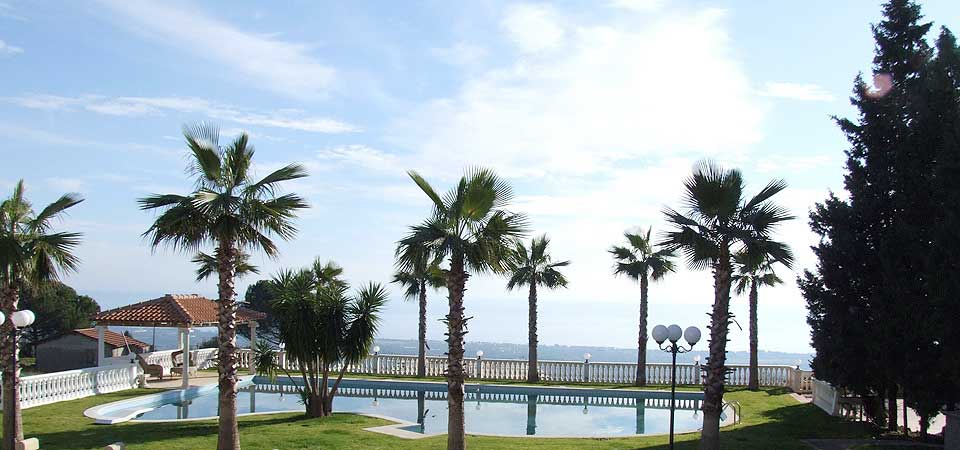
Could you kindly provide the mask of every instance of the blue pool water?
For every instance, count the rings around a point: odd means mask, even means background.
[[[668,429],[669,409],[669,393],[652,392],[481,385],[468,385],[466,396],[466,427],[468,432],[507,435],[572,436],[607,436],[666,433]],[[334,402],[334,410],[338,412],[370,413],[395,418],[414,424],[404,428],[410,431],[430,434],[446,432],[447,409],[445,384],[362,380],[345,380]],[[127,409],[152,407],[133,420],[161,420],[211,417],[217,415],[217,390],[212,388],[158,401],[151,405],[129,406]],[[292,385],[253,384],[244,386],[238,395],[238,413],[289,411],[302,411],[303,407]],[[675,426],[677,431],[690,431],[700,428],[702,418],[698,413],[703,393],[679,392]],[[113,411],[121,415],[125,411]]]

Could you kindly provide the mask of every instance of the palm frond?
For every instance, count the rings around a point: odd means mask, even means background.
[[[425,194],[430,198],[433,203],[435,208],[440,211],[446,211],[446,206],[434,189],[420,174],[412,170],[407,172],[410,177]]]
[[[49,229],[51,220],[63,213],[68,209],[80,203],[84,200],[79,194],[73,193],[69,193],[63,195],[57,200],[47,206],[30,221],[29,228],[32,233],[44,233]]]
[[[183,133],[194,160],[188,169],[190,173],[200,175],[204,178],[198,179],[198,185],[221,185],[222,167],[219,145],[219,129],[216,125],[201,123],[183,126]]]
[[[253,146],[249,144],[249,135],[245,132],[241,132],[226,149],[224,153],[223,168],[227,172],[229,185],[231,187],[238,187],[246,184],[253,155],[255,151]]]
[[[276,186],[280,183],[287,181],[303,178],[309,176],[306,170],[301,164],[289,164],[267,175],[260,180],[247,186],[244,190],[244,194],[249,197],[259,197],[263,195],[274,195]]]

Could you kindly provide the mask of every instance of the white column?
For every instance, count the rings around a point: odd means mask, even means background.
[[[250,343],[249,368],[249,374],[256,374],[255,354],[257,350],[257,332],[258,322],[254,321],[249,322],[250,332]],[[252,392],[251,395],[252,398]]]
[[[182,388],[187,389],[189,386],[190,356],[190,328],[183,328],[179,330],[182,334],[183,365],[182,382]]]
[[[96,326],[98,338],[97,356],[98,366],[105,366],[105,341],[104,337],[106,328],[105,326]]]

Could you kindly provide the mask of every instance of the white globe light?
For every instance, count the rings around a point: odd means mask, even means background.
[[[696,344],[700,340],[701,336],[700,330],[697,327],[691,326],[684,331],[684,337],[687,342],[692,346]]]
[[[591,359],[592,355],[589,353],[585,353],[583,356],[585,360],[587,360]]]
[[[476,353],[477,358],[481,358],[484,354],[485,353],[481,350],[478,350]]]
[[[700,364],[700,355],[698,355],[693,357],[693,362],[697,364]]]
[[[5,315],[1,312],[0,313],[0,324],[4,323],[5,319],[6,319]]]
[[[662,325],[658,325],[653,328],[651,335],[658,344],[662,344],[666,340],[668,336],[668,331],[666,327]]]
[[[17,328],[22,328],[27,327],[33,323],[35,319],[35,316],[33,312],[29,310],[22,310],[14,312],[11,316],[11,320]]]
[[[678,325],[674,324],[667,327],[668,335],[668,339],[673,343],[675,343],[682,337],[683,331]]]
[[[374,353],[379,353],[380,349],[381,348],[377,345],[375,345],[372,350],[373,350]]]

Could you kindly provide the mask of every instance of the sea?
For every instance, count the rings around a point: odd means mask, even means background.
[[[585,354],[589,353],[593,362],[634,362],[637,358],[637,348],[555,345],[542,345],[538,347],[538,355],[541,360],[578,361],[583,359]],[[499,359],[527,359],[527,344],[486,342],[467,342],[465,346],[468,357],[472,357],[479,350],[483,351],[484,358]],[[179,347],[177,340],[177,330],[169,328],[123,327],[110,327],[117,332],[129,331],[134,338],[151,345],[158,350],[174,349]],[[799,366],[805,370],[810,370],[809,362],[814,355],[807,353],[796,353],[761,350],[758,355],[760,365],[780,365]],[[408,339],[377,339],[376,343],[380,348],[380,354],[417,355],[417,341]],[[191,331],[191,348],[198,348],[203,343],[215,338],[217,333],[215,328],[199,328]],[[658,349],[648,348],[646,354],[648,363],[670,363],[670,354]],[[728,351],[726,364],[749,364],[749,353],[745,351]],[[429,340],[427,354],[433,356],[443,356],[446,348],[446,342],[439,340]],[[692,363],[698,355],[703,362],[707,356],[707,351],[693,351],[678,355],[678,363]],[[238,335],[238,346],[245,347],[249,345],[248,339]]]

